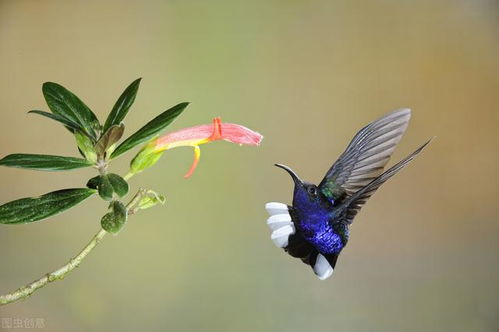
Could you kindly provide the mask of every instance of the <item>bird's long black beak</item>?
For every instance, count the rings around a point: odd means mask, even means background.
[[[303,182],[293,170],[287,166],[282,164],[275,164],[275,166],[283,169],[287,172],[289,173],[289,174],[292,178],[295,184],[295,185],[302,186],[303,186]]]

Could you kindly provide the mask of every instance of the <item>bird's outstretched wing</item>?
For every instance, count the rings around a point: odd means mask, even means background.
[[[398,172],[409,163],[428,145],[431,140],[429,140],[408,156],[393,166],[362,188],[356,192],[346,200],[345,200],[339,208],[341,212],[340,222],[351,224],[354,218],[360,209],[370,197],[381,185]]]
[[[407,128],[412,112],[408,109],[401,109],[392,112],[371,123],[360,130],[354,137],[344,152],[328,171],[319,185],[319,189],[328,199],[333,200],[337,204],[351,196],[376,178],[381,175],[395,148]]]

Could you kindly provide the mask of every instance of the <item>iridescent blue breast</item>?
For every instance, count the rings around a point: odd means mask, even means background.
[[[310,197],[306,190],[302,190],[299,188],[295,188],[293,203],[293,208],[292,215],[297,231],[301,232],[306,241],[313,245],[320,253],[326,254],[339,253],[345,245],[340,235],[332,226],[330,221],[334,216],[334,207],[331,201],[322,195]]]
[[[320,253],[327,254],[338,253],[344,248],[344,244],[340,235],[336,233],[332,227],[330,226],[328,218],[323,218],[311,220],[310,216],[306,216],[296,223],[298,230],[302,232],[303,237],[317,249]]]

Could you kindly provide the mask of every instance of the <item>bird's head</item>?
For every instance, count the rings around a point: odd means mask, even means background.
[[[294,182],[294,187],[293,206],[295,209],[305,211],[311,209],[317,209],[321,207],[325,201],[325,197],[320,192],[318,188],[315,184],[309,183],[301,180],[298,176],[292,169],[285,165],[279,164],[274,165],[285,170],[292,178]]]

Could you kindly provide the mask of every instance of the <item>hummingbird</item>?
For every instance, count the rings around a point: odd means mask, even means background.
[[[274,164],[288,172],[294,182],[293,202],[291,206],[275,202],[267,203],[265,207],[270,216],[266,222],[272,231],[271,238],[277,247],[283,248],[292,257],[298,258],[311,267],[318,278],[323,281],[332,275],[339,255],[348,242],[350,235],[349,228],[360,209],[379,187],[413,160],[428,144],[429,140],[405,158],[387,170],[383,170],[407,128],[411,115],[410,109],[399,109],[387,114],[364,127],[355,135],[346,149],[328,171],[318,186],[304,181],[290,168],[282,164]]]

